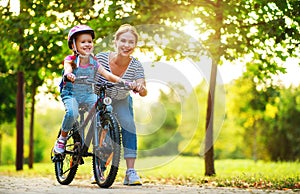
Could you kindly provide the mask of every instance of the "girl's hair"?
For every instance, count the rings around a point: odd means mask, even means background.
[[[137,31],[135,27],[130,25],[131,24],[123,24],[123,26],[122,24],[116,32],[114,36],[114,39],[115,41],[119,39],[120,35],[127,32],[131,32],[135,37],[136,39],[136,43],[137,45],[139,35],[138,35]]]

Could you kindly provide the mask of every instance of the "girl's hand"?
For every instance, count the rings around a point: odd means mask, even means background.
[[[65,78],[73,83],[75,81],[76,77],[73,73],[68,73],[64,75]]]

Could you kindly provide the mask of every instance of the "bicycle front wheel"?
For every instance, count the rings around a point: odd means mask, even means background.
[[[99,144],[94,146],[93,164],[93,168],[95,179],[98,185],[103,188],[107,188],[112,185],[116,177],[118,171],[120,159],[121,148],[120,126],[116,118],[110,113],[107,113],[102,116],[101,121],[101,127],[98,128],[97,137]]]

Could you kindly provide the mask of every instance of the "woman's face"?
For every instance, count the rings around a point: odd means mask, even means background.
[[[93,51],[93,40],[91,34],[81,34],[76,37],[76,44],[77,52],[83,55],[88,55],[92,53]]]
[[[118,54],[124,56],[130,56],[133,52],[136,46],[136,39],[134,35],[130,32],[126,32],[122,34],[118,38],[115,43]]]

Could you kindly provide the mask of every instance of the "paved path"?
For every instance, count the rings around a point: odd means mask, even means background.
[[[185,186],[163,185],[145,184],[142,186],[125,186],[118,182],[113,184],[111,188],[107,189],[103,189],[97,186],[92,184],[87,180],[80,180],[76,179],[69,185],[61,185],[54,179],[41,177],[37,178],[27,177],[16,177],[6,176],[0,175],[0,194],[111,194],[115,193],[122,194],[185,194],[206,194],[210,193],[235,194],[246,194],[281,193],[295,193],[291,191],[268,191],[253,189],[224,188],[209,187]]]

